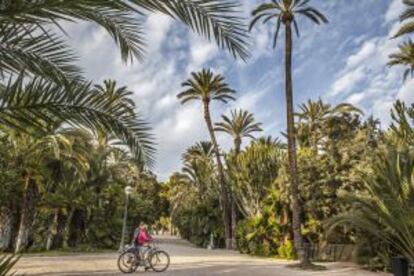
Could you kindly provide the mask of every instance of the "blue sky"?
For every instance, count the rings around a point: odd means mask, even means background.
[[[80,53],[80,63],[88,77],[97,82],[110,78],[117,80],[120,85],[127,85],[134,94],[134,98],[141,114],[152,124],[158,145],[157,163],[155,170],[161,180],[165,180],[172,172],[181,169],[181,153],[196,141],[208,139],[200,105],[195,103],[181,107],[176,97],[180,90],[180,84],[187,79],[191,71],[209,68],[224,75],[229,83],[237,92],[237,101],[227,105],[213,103],[212,110],[214,120],[219,120],[222,113],[227,113],[234,108],[242,108],[254,113],[258,121],[263,123],[264,135],[280,136],[285,127],[285,112],[283,80],[282,38],[276,51],[271,48],[272,24],[260,26],[252,32],[252,56],[247,63],[236,61],[226,52],[218,49],[215,45],[193,34],[180,24],[163,15],[152,14],[144,19],[147,33],[147,54],[144,61],[126,65],[121,62],[119,53],[111,40],[103,30],[88,24],[69,25],[70,42]],[[395,51],[400,40],[389,39],[398,26],[398,16],[403,8],[400,0],[314,0],[310,3],[327,15],[330,23],[324,26],[316,26],[306,19],[299,19],[301,37],[294,40],[294,92],[296,105],[308,100],[321,98],[329,103],[350,102],[362,108],[367,116],[372,115],[381,119],[384,129],[389,123],[389,111],[394,101],[398,98],[410,103],[414,102],[413,80],[403,84],[401,69],[390,69],[385,66],[389,54]],[[264,1],[252,0],[242,0],[247,17],[256,4]],[[219,142],[227,150],[231,145],[231,139],[219,134]]]

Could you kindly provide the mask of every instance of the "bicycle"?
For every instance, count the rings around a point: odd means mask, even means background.
[[[133,273],[141,266],[145,267],[146,269],[149,268],[156,272],[163,272],[169,268],[170,262],[170,258],[167,252],[160,250],[153,241],[147,246],[143,246],[144,250],[141,249],[141,253],[137,246],[131,245],[127,246],[120,255],[118,259],[118,267],[121,272],[126,273]]]

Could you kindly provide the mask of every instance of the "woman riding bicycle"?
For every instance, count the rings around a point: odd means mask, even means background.
[[[134,244],[137,249],[139,253],[139,257],[142,259],[144,259],[142,255],[143,251],[143,247],[147,245],[149,242],[153,241],[153,239],[148,232],[147,227],[144,223],[140,223],[139,227],[135,230],[134,235]],[[150,268],[149,267],[148,264],[145,264],[145,268],[146,270]]]
[[[153,244],[149,245],[149,243],[153,241],[153,239],[148,232],[146,225],[144,223],[140,223],[139,227],[137,227],[134,233],[133,242],[133,246],[127,246],[123,251],[118,258],[118,267],[122,273],[131,273],[137,270],[139,266],[144,266],[146,270],[151,269],[156,272],[162,272],[168,269],[170,262],[170,258],[167,252],[158,248]]]
[[[148,243],[152,241],[153,241],[153,239],[148,232],[147,227],[144,223],[140,223],[139,227],[135,230],[134,237],[134,241],[136,246],[144,246]]]

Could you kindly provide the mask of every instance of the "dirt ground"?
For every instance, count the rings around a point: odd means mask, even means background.
[[[170,254],[171,258],[171,264],[169,269],[160,275],[227,275],[248,276],[252,275],[257,276],[267,275],[278,276],[304,276],[308,275],[337,276],[351,276],[390,275],[383,273],[374,273],[362,270],[355,265],[350,263],[328,263],[322,264],[327,267],[327,271],[318,271],[308,272],[287,268],[288,261],[253,257],[240,254],[234,251],[220,250],[209,250],[197,248],[182,240],[174,237],[164,237],[159,237],[159,246]],[[19,262],[16,268],[17,272],[27,275],[97,275],[124,275],[118,271],[116,263],[118,255],[115,251],[114,253],[94,254],[82,254],[66,256],[31,256],[23,257]],[[134,275],[154,275],[159,273],[149,272],[144,272],[141,268]]]

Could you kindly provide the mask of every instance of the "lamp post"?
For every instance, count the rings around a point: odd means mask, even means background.
[[[130,186],[126,186],[124,190],[126,196],[125,205],[123,222],[123,226],[122,230],[120,248],[119,246],[119,251],[122,251],[124,247],[124,238],[126,229],[127,213],[128,207],[129,197],[133,190],[134,189]]]

